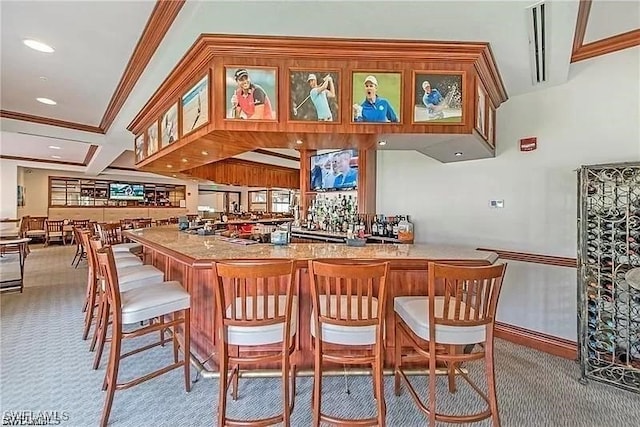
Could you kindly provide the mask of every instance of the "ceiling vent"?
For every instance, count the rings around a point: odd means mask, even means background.
[[[526,9],[526,16],[528,24],[529,46],[529,53],[531,69],[532,84],[537,85],[548,81],[548,57],[547,53],[548,43],[548,34],[547,36],[548,27],[547,23],[549,19],[549,8],[544,2],[540,2]]]

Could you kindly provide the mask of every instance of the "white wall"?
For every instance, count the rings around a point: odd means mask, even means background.
[[[377,211],[381,213],[409,213],[415,223],[416,242],[449,243],[570,257],[576,257],[576,170],[580,165],[640,160],[640,47],[573,64],[566,84],[509,99],[497,112],[497,158],[445,165],[412,151],[382,151],[378,153],[377,188]],[[513,267],[508,271],[499,311],[499,320],[565,338],[576,339],[576,270],[530,265]],[[537,135],[538,150],[526,153],[518,151],[518,139]],[[504,199],[504,209],[489,209],[488,202],[492,199]]]
[[[17,163],[14,161],[1,159],[0,162],[0,218],[17,218],[17,192],[18,178]]]

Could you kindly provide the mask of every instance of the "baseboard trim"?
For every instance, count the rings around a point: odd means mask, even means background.
[[[527,347],[557,356],[572,360],[577,360],[578,352],[577,343],[569,340],[534,331],[500,322],[496,322],[494,332],[495,337],[499,338]]]

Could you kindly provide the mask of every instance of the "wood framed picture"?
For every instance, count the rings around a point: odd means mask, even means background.
[[[225,66],[226,94],[226,118],[233,120],[243,120],[276,121],[278,108],[277,67],[259,67]]]
[[[398,72],[374,71],[358,71],[352,73],[352,121],[356,123],[399,123],[401,119],[402,91],[402,73]]]
[[[463,124],[463,92],[464,73],[444,72],[420,72],[416,71],[413,75],[413,123]]]
[[[486,97],[487,95],[485,90],[480,82],[478,82],[476,92],[476,116],[475,127],[478,132],[487,140],[487,124],[486,115],[487,103]]]
[[[156,122],[150,126],[147,131],[147,157],[152,155],[159,150],[158,127],[158,122]]]
[[[340,103],[339,93],[340,83],[340,75],[338,71],[332,70],[310,69],[289,69],[289,121],[321,122],[330,123],[340,123],[339,107]]]
[[[146,150],[145,149],[145,134],[140,134],[135,138],[134,143],[135,162],[137,163],[143,160],[144,159]]]
[[[487,133],[488,141],[491,146],[495,148],[495,133],[496,115],[496,111],[493,106],[489,105],[488,114],[488,129]]]
[[[182,97],[181,101],[182,105],[182,136],[189,134],[209,122],[209,76],[207,74],[186,93]]]
[[[163,147],[169,145],[178,140],[178,104],[176,103],[169,108],[169,109],[163,116],[160,123],[160,145]]]

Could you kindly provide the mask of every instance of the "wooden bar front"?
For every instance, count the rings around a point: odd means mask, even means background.
[[[299,299],[298,303],[296,345],[293,362],[301,369],[313,368],[312,340],[310,330],[311,308],[311,298],[307,265],[309,259],[336,260],[361,259],[390,262],[391,271],[388,279],[385,342],[385,366],[392,367],[394,363],[394,336],[393,298],[398,296],[427,295],[427,265],[429,260],[460,265],[490,265],[498,259],[495,253],[478,251],[470,248],[438,245],[412,245],[374,244],[359,248],[348,247],[344,244],[322,243],[310,243],[292,244],[285,247],[276,247],[269,244],[259,244],[244,246],[223,241],[213,236],[190,235],[179,231],[173,225],[125,232],[128,238],[144,245],[145,261],[165,271],[166,280],[179,280],[191,295],[191,352],[201,361],[211,359],[214,363],[218,331],[214,324],[215,305],[214,278],[212,272],[212,262],[219,260],[242,259],[295,259],[297,272],[295,286]],[[239,351],[256,354],[269,348],[245,347]],[[215,364],[206,361],[205,365],[208,369],[217,370]]]

